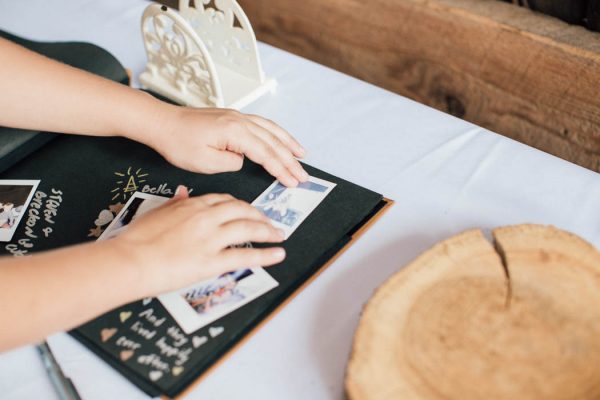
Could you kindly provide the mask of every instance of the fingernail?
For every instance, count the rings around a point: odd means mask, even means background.
[[[285,258],[286,254],[285,250],[282,248],[275,248],[273,251],[273,255],[274,259],[278,260],[282,260]]]
[[[301,178],[302,182],[304,182],[308,181],[309,177],[309,174],[304,170],[302,170],[300,176],[301,174]]]
[[[185,186],[181,185],[178,185],[175,192],[174,196],[178,196],[180,194],[181,190],[185,189]]]
[[[294,178],[290,178],[289,181],[289,187],[295,187],[299,184],[298,180],[297,180]]]
[[[284,240],[285,238],[285,231],[284,231],[281,229],[277,229],[278,237],[279,235],[280,239]]]
[[[302,146],[298,146],[297,151],[297,153],[298,157],[302,158],[306,155],[306,151]]]

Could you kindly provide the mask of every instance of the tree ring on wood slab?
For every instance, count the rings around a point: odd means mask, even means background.
[[[498,228],[493,231],[494,244],[490,243],[479,230],[468,231],[439,243],[394,275],[379,288],[364,309],[356,334],[346,377],[346,390],[350,400],[427,399],[591,399],[600,398],[600,253],[593,246],[574,235],[549,226],[520,225]]]

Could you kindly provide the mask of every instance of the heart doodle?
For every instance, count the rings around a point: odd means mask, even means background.
[[[162,377],[163,376],[163,372],[161,371],[154,370],[149,373],[149,376],[152,381],[156,381]]]
[[[100,333],[102,342],[105,342],[109,340],[115,333],[116,335],[117,329],[115,328],[103,328]]]
[[[127,319],[131,317],[132,313],[133,312],[128,311],[124,311],[120,313],[119,316],[122,323],[126,321]]]
[[[177,366],[172,369],[172,372],[174,376],[178,376],[182,372],[184,368],[180,366]]]
[[[94,222],[95,225],[99,227],[107,224],[111,222],[114,218],[113,213],[108,210],[102,210],[99,214],[97,219]]]
[[[124,350],[120,352],[120,358],[122,361],[126,361],[133,356],[134,352],[135,351],[129,350]]]
[[[224,328],[222,327],[210,327],[209,329],[209,333],[212,338],[213,338],[221,334],[224,330]]]
[[[200,337],[196,336],[195,335],[192,339],[192,341],[194,348],[197,348],[204,344],[208,341],[208,338],[205,336]]]

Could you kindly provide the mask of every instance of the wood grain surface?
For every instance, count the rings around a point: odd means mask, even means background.
[[[521,225],[494,229],[495,248],[478,229],[469,231],[439,243],[393,276],[379,288],[365,308],[358,327],[346,378],[347,392],[350,400],[436,399],[600,399],[600,251],[576,236],[549,226]]]
[[[258,39],[295,53],[411,98],[596,171],[600,171],[600,98],[597,94],[597,85],[600,80],[600,34],[510,4],[492,0],[327,0],[277,0],[239,0],[255,29]]]

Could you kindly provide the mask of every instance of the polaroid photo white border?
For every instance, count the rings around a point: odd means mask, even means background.
[[[292,234],[302,223],[318,206],[335,187],[337,184],[311,176],[307,182],[301,183],[296,188],[287,188],[278,181],[273,182],[267,189],[252,202],[252,205],[258,209],[269,218],[274,226],[284,231],[285,235],[285,239],[288,239]]]
[[[224,274],[219,277],[206,280],[187,287],[183,289],[158,296],[158,298],[186,334],[190,334],[206,326],[258,298],[279,285],[277,281],[261,267],[249,269],[243,269]],[[199,293],[196,299],[204,299],[201,306],[211,302],[214,295],[219,289],[228,295],[224,304],[217,304],[207,312],[197,311],[185,298],[186,294],[193,292]],[[243,277],[239,280],[234,276],[240,273]],[[224,288],[229,283],[234,285],[230,288]]]
[[[3,200],[1,197],[2,194],[1,189],[2,186],[30,186],[31,188],[27,197],[23,204],[13,208],[11,211],[19,207],[22,207],[19,213],[14,217],[11,228],[0,228],[0,242],[7,242],[11,241],[13,236],[23,217],[24,216],[41,180],[0,180],[0,204]],[[4,213],[3,207],[0,211],[0,215]]]
[[[97,240],[106,240],[117,236],[121,231],[125,229],[129,223],[125,224],[122,224],[122,220],[126,213],[128,213],[131,206],[137,199],[141,199],[144,201],[149,201],[153,203],[141,211],[141,214],[137,214],[140,210],[136,208],[135,215],[142,215],[146,212],[151,210],[165,203],[170,198],[139,192],[135,192],[129,199],[120,211],[106,228]]]

